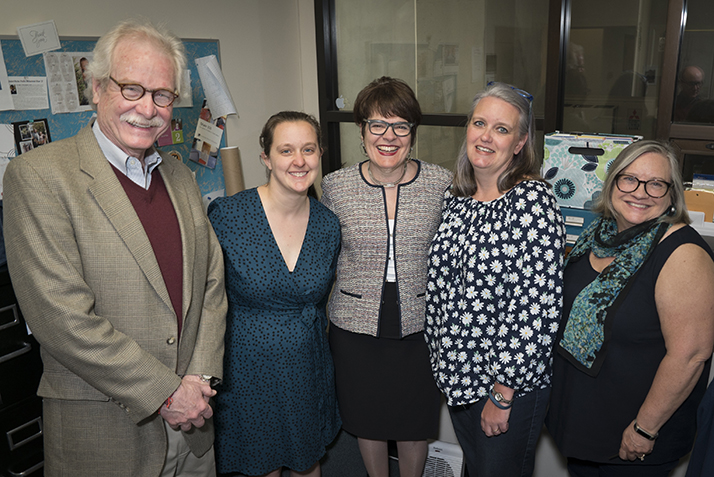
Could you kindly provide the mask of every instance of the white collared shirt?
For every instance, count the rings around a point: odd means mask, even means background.
[[[116,168],[129,178],[134,183],[147,190],[149,189],[151,182],[151,175],[153,171],[161,162],[162,158],[154,148],[147,150],[147,154],[144,159],[144,163],[146,167],[142,167],[141,163],[138,158],[129,156],[116,145],[109,140],[100,129],[97,121],[95,121],[92,127],[93,132],[103,153],[108,161]]]

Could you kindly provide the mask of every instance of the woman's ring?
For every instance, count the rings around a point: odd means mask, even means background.
[[[643,454],[639,457],[640,461],[644,461],[645,455],[647,454]]]

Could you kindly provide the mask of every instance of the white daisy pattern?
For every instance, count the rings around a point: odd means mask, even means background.
[[[541,181],[523,181],[499,198],[489,202],[480,202],[468,197],[455,197],[446,192],[442,222],[431,244],[426,298],[427,308],[425,338],[429,347],[432,370],[437,384],[446,397],[449,406],[464,405],[483,399],[496,381],[516,390],[516,397],[550,385],[553,343],[558,331],[562,305],[562,270],[565,235],[563,218],[550,187]]]

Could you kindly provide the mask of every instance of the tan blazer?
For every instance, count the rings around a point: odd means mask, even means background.
[[[165,399],[178,387],[183,374],[206,374],[221,378],[227,304],[224,287],[224,270],[221,250],[203,209],[199,189],[188,167],[166,155],[159,168],[176,212],[183,242],[183,325],[180,343],[177,338],[177,319],[150,243],[135,211],[93,135],[90,124],[76,136],[37,148],[12,160],[4,176],[4,227],[9,270],[22,312],[41,347],[44,370],[38,392],[44,399],[45,443],[45,475],[100,475],[158,476],[166,453],[166,438],[163,420],[156,414]],[[213,443],[213,430],[211,421],[204,427],[186,434],[195,454],[202,455]],[[82,465],[69,463],[69,455],[76,456]]]

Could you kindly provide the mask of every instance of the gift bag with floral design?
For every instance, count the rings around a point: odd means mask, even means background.
[[[601,190],[603,182],[610,164],[625,147],[643,137],[641,136],[609,135],[568,133],[555,132],[546,134],[542,175],[553,187],[558,203],[562,206],[584,209],[590,209]]]

